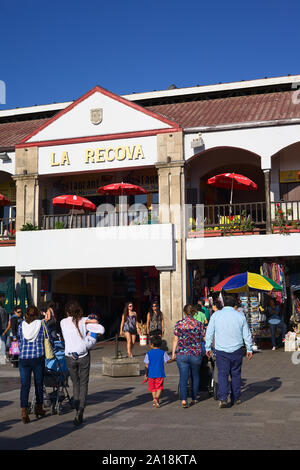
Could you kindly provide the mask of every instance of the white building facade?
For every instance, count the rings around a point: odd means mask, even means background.
[[[219,263],[244,262],[241,267],[280,258],[291,260],[295,271],[300,254],[300,106],[297,99],[297,86],[300,76],[294,76],[148,93],[121,97],[97,86],[74,102],[0,112],[0,192],[10,198],[11,204],[1,209],[0,282],[13,275],[17,283],[24,276],[30,286],[33,302],[53,298],[61,306],[71,296],[75,296],[89,308],[88,298],[95,297],[107,323],[117,324],[125,300],[133,301],[143,319],[152,300],[159,298],[166,321],[166,338],[170,341],[174,324],[181,317],[184,304],[195,300],[190,276],[197,265],[205,278],[206,263],[214,264],[217,272]],[[257,183],[258,191],[235,191],[231,208],[228,190],[210,187],[207,183],[209,177],[225,172],[244,174]],[[52,198],[63,194],[76,194],[90,199],[98,208],[96,213],[76,213],[71,216],[68,210],[54,208]],[[122,181],[143,186],[148,195],[124,198],[100,196],[96,189],[103,185]],[[284,215],[284,228],[279,227],[278,208]]]

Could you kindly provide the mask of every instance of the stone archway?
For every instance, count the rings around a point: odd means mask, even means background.
[[[297,174],[300,170],[300,141],[283,148],[271,157],[272,166],[271,173],[271,197],[273,201],[278,201],[282,200],[287,201],[300,201],[300,179]]]
[[[207,179],[217,174],[227,172],[233,172],[241,174],[248,177],[258,185],[258,191],[240,191],[235,193],[233,202],[237,203],[244,202],[260,202],[265,200],[265,184],[263,171],[261,169],[261,161],[260,156],[244,149],[232,147],[218,147],[207,150],[195,155],[187,161],[186,174],[186,182],[187,204],[193,204],[197,203],[210,204],[225,203],[228,197],[228,190],[211,187],[206,183]]]

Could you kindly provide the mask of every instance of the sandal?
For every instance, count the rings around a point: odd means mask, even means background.
[[[160,408],[160,405],[158,399],[153,399],[153,406],[157,408]]]
[[[189,406],[187,402],[182,402],[182,407],[185,408],[189,408]]]

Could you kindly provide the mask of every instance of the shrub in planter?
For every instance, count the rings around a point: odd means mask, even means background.
[[[20,230],[23,231],[32,231],[39,230],[39,227],[28,222],[24,224]]]
[[[66,227],[65,228],[65,223],[63,222],[59,222],[59,221],[55,223],[55,229],[65,229]]]

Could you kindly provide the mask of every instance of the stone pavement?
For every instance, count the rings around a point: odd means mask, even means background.
[[[153,408],[151,397],[146,384],[142,385],[143,377],[114,378],[101,376],[101,357],[114,356],[114,344],[106,343],[93,350],[88,399],[83,427],[75,428],[72,422],[74,413],[66,402],[64,415],[52,415],[48,412],[46,417],[38,420],[31,414],[31,424],[25,425],[20,421],[19,394],[19,379],[18,370],[8,365],[0,365],[0,450],[28,449],[41,450],[131,450],[135,449],[152,450],[249,449],[299,449],[300,417],[300,365],[294,365],[291,360],[292,353],[267,350],[255,354],[251,362],[244,358],[243,371],[243,404],[226,409],[218,409],[218,402],[208,396],[207,392],[202,392],[200,403],[188,409],[182,409],[177,398],[178,380],[178,372],[176,362],[166,365],[167,376],[162,402],[162,408],[158,409]],[[141,362],[141,375],[143,371],[143,359],[147,348],[136,345],[134,353],[138,356]],[[120,346],[125,355],[125,342]]]

